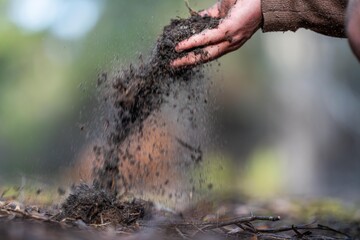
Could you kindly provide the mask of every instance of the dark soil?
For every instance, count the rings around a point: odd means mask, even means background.
[[[145,211],[150,212],[151,203],[135,199],[129,202],[125,201],[120,202],[113,196],[103,190],[101,190],[82,184],[75,188],[62,206],[63,212],[58,218],[60,220],[65,217],[75,219],[81,219],[84,223],[100,225],[106,223],[111,223],[114,225],[118,225],[118,224],[126,226],[133,224],[138,220],[144,218],[145,214]]]
[[[104,146],[93,148],[96,154],[103,162],[101,167],[95,169],[95,178],[94,185],[100,188],[106,189],[115,194],[122,191],[127,191],[130,185],[127,179],[119,172],[119,164],[127,159],[132,159],[133,164],[137,164],[135,159],[126,151],[121,153],[119,148],[126,138],[134,132],[141,132],[143,122],[147,119],[149,115],[158,110],[164,101],[164,96],[167,96],[174,82],[181,81],[190,81],[192,77],[201,75],[201,67],[197,67],[193,66],[180,69],[174,69],[170,67],[170,62],[175,59],[185,55],[187,52],[177,53],[175,49],[176,44],[194,34],[199,33],[208,28],[216,28],[219,23],[219,19],[195,15],[187,19],[175,19],[171,21],[170,25],[164,27],[163,34],[159,37],[152,54],[149,59],[144,62],[141,57],[138,64],[129,66],[128,68],[124,69],[116,76],[111,85],[113,92],[110,98],[115,113],[114,120],[113,129],[108,137],[107,142]],[[200,50],[192,49],[200,54],[202,54]]]

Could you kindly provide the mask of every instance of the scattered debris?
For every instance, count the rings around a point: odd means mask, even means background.
[[[66,194],[66,192],[63,188],[59,187],[58,187],[57,191],[60,196],[62,196]]]
[[[176,141],[182,146],[187,149],[191,152],[191,159],[197,164],[198,164],[202,161],[203,157],[203,152],[202,154],[201,146],[196,147],[192,146],[188,143],[184,141],[179,138],[175,137]]]
[[[280,222],[280,216],[251,216],[205,222],[194,219],[175,218],[173,213],[169,213],[167,218],[160,221],[153,217],[143,220],[145,211],[154,211],[151,204],[136,200],[127,204],[114,202],[112,198],[105,193],[84,185],[75,188],[74,195],[64,203],[63,208],[49,211],[35,207],[25,207],[4,202],[0,202],[0,232],[5,236],[10,236],[9,231],[16,231],[12,228],[4,228],[4,226],[12,226],[12,223],[20,221],[24,233],[31,231],[35,227],[29,223],[41,223],[59,234],[68,233],[67,237],[74,239],[74,233],[72,229],[81,229],[87,238],[97,234],[94,230],[100,229],[115,232],[110,237],[105,235],[104,239],[120,239],[117,237],[133,235],[137,239],[142,239],[143,234],[150,234],[147,239],[204,239],[208,237],[212,239],[308,239],[346,240],[351,239],[359,239],[360,231],[352,232],[356,235],[351,236],[344,231],[320,224],[314,223],[304,225],[274,226],[274,222]],[[44,235],[34,239],[45,239],[49,236]]]

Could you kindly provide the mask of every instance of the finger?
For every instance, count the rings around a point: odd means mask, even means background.
[[[176,68],[193,65],[210,61],[220,57],[221,56],[233,49],[231,44],[229,41],[225,41],[215,45],[209,46],[203,49],[203,53],[199,54],[194,54],[196,53],[192,52],[185,56],[179,59],[174,60],[171,64],[172,67]]]
[[[196,61],[196,55],[192,52],[183,57],[175,60],[170,63],[171,67],[176,68],[178,68],[191,65],[191,63],[195,63]]]
[[[196,54],[192,52],[185,56],[179,59],[174,60],[171,64],[171,66],[175,68],[187,66],[194,65],[201,63],[204,63],[218,58],[228,53],[236,50],[240,48],[247,40],[246,38],[242,38],[238,35],[238,40],[234,42],[226,41],[223,42],[215,45],[209,46],[203,49],[203,53],[201,54]]]
[[[226,39],[227,32],[225,31],[226,27],[225,23],[221,23],[216,29],[208,29],[185,40],[181,42],[177,45],[175,50],[178,52],[198,47],[205,46],[221,42]]]
[[[212,7],[211,7],[205,10],[199,12],[198,14],[203,17],[208,16],[215,18],[219,17],[219,3],[214,4]]]

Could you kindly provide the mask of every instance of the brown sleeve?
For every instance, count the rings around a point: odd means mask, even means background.
[[[295,31],[300,28],[309,29],[322,34],[337,37],[345,37],[345,17],[347,2],[347,0],[261,0],[263,17],[263,27],[262,25],[263,32],[278,31]]]

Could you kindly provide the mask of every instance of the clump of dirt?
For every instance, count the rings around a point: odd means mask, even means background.
[[[153,67],[157,67],[170,71],[170,75],[175,76],[182,77],[186,71],[194,67],[195,66],[191,66],[186,68],[179,72],[173,69],[169,65],[170,61],[184,56],[189,52],[183,52],[179,53],[175,51],[175,48],[178,43],[188,38],[193,35],[201,32],[207,29],[213,29],[218,27],[220,19],[206,16],[202,17],[198,15],[195,15],[187,19],[172,19],[170,25],[164,27],[163,33],[158,40],[155,50],[155,54],[150,64]],[[194,51],[198,54],[202,54],[201,49],[192,49],[189,51]]]
[[[188,52],[177,53],[174,48],[179,42],[189,37],[206,29],[216,28],[221,20],[214,18],[195,15],[187,19],[175,19],[171,21],[170,25],[164,27],[163,33],[158,39],[150,58],[145,61],[140,57],[138,65],[131,65],[127,68],[122,70],[113,80],[112,85],[113,92],[110,98],[115,112],[113,129],[109,135],[105,146],[95,147],[94,152],[102,162],[101,167],[94,170],[95,178],[94,185],[102,189],[105,189],[115,194],[122,188],[125,192],[129,185],[125,177],[120,173],[119,166],[123,160],[132,158],[127,151],[121,152],[119,147],[129,135],[136,131],[141,132],[143,122],[147,119],[149,115],[158,110],[164,101],[164,96],[167,96],[174,82],[181,81],[189,81],[195,74],[198,78],[201,73],[201,66],[192,66],[179,69],[173,69],[170,65],[171,61],[183,56]],[[204,54],[200,49],[191,49],[199,54]]]
[[[73,192],[62,205],[63,212],[61,218],[65,217],[75,219],[80,219],[87,224],[94,224],[98,225],[106,223],[111,223],[115,225],[119,224],[122,225],[128,225],[132,224],[145,216],[145,211],[151,207],[151,203],[140,200],[134,200],[130,202],[123,202],[117,201],[116,197],[103,190],[101,190],[83,184],[76,187]]]

